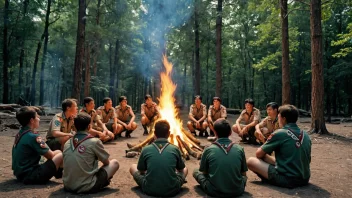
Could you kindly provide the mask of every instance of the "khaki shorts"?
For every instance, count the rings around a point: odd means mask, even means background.
[[[269,165],[268,172],[268,180],[264,179],[264,181],[266,181],[271,184],[274,185],[287,188],[293,188],[301,186],[307,185],[309,181],[309,179],[300,179],[292,177],[285,176],[279,173],[275,167],[274,165]],[[262,176],[261,178],[263,179]]]
[[[52,160],[50,159],[49,158],[46,162],[40,165],[36,165],[23,179],[23,183],[26,184],[43,184],[47,182],[56,174],[57,170],[56,171],[56,166]]]
[[[61,144],[58,138],[52,137],[53,138],[48,138],[46,142],[46,143],[52,151],[59,150],[61,150]]]
[[[142,189],[144,192],[143,188],[143,184],[145,179],[145,174],[141,175],[139,171],[136,171],[133,175],[133,177],[136,182]],[[179,186],[182,186],[185,182],[185,178],[184,174],[180,172],[176,172],[177,178],[181,185]]]

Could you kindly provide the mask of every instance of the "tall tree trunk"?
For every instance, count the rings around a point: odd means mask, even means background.
[[[90,61],[90,44],[88,43],[87,42],[85,51],[86,56],[85,67],[85,75],[84,92],[84,97],[89,97],[90,95],[90,84],[91,76],[90,71],[91,73],[90,68],[91,68]]]
[[[187,65],[188,64],[184,63],[183,76],[182,91],[182,102],[184,106],[186,103],[186,93],[187,77]],[[186,52],[184,53],[185,59],[186,61]]]
[[[9,59],[8,40],[8,33],[9,13],[9,0],[5,0],[4,11],[4,20],[3,39],[3,99],[3,103],[8,103],[9,89],[9,80],[8,75]]]
[[[200,53],[199,30],[199,7],[200,1],[198,1],[196,0],[195,5],[194,23],[195,27],[194,34],[195,32],[195,93],[196,95],[200,95],[200,74]]]
[[[44,71],[46,62],[47,54],[47,49],[49,32],[48,31],[49,25],[49,21],[51,5],[52,0],[48,0],[47,5],[46,15],[45,20],[45,26],[43,36],[44,34],[44,39],[43,54],[41,67],[40,80],[40,97],[39,104],[42,105],[43,105],[44,101]]]
[[[74,74],[73,80],[74,84],[73,83],[72,97],[78,99],[76,100],[80,101],[80,97],[82,82],[82,67],[84,60],[84,49],[85,35],[86,11],[85,13],[86,5],[86,1],[84,0],[79,0],[78,24],[77,33],[76,49],[75,60],[73,75]]]
[[[36,76],[37,68],[39,57],[39,55],[42,43],[43,35],[41,39],[38,43],[37,46],[37,47],[34,63],[33,69],[32,72],[32,80],[31,93],[30,100],[32,105],[35,105],[36,86]]]
[[[217,9],[216,29],[216,96],[221,97],[222,81],[222,73],[221,66],[222,68],[221,62],[222,38],[221,34],[222,32],[222,6],[223,0],[218,0]]]
[[[30,87],[31,89],[30,80],[30,75],[26,75],[26,84],[25,82],[26,86],[25,95],[25,99],[28,100],[30,99]],[[27,59],[26,64],[26,73],[29,73],[31,68],[29,63]]]
[[[19,65],[19,83],[18,81],[20,91],[20,95],[24,94],[25,90],[25,88],[23,88],[23,73],[25,54],[25,49],[24,51],[25,46],[26,34],[27,26],[26,23],[23,27],[24,29],[24,33],[22,37],[21,38],[20,46],[21,52],[20,50]],[[29,0],[24,0],[23,5],[23,13],[22,20],[27,21],[27,14],[29,2]]]
[[[93,51],[92,53],[94,58],[93,59],[93,75],[96,76],[97,74],[97,61],[99,53],[100,39],[100,34],[97,30],[94,34],[94,38]],[[97,5],[96,22],[97,29],[100,24],[100,14],[101,0],[98,0]]]
[[[311,0],[310,5],[310,22],[311,42],[312,76],[312,94],[311,98],[312,114],[311,128],[312,132],[324,134],[328,132],[325,125],[324,112],[324,85],[323,62],[322,38],[321,13],[321,0]]]
[[[280,0],[281,16],[281,24],[282,44],[282,104],[290,104],[290,76],[289,57],[289,40],[288,19],[288,8],[287,1],[289,0]]]
[[[114,67],[112,71],[113,71],[113,75],[112,78],[113,78],[118,75],[117,74],[119,70],[119,54],[120,44],[118,38],[115,43],[115,49],[114,60],[114,64],[113,68]],[[112,83],[113,89],[113,94],[111,98],[112,98],[112,99],[116,97],[116,90],[118,87],[117,88],[118,82],[117,83],[118,79],[118,77],[116,80],[116,87],[115,84],[115,80],[114,78]]]
[[[110,71],[110,75],[109,92],[109,96],[110,98],[114,98],[114,82],[115,78],[114,77],[115,75],[113,61],[113,51],[112,53],[113,48],[111,42],[109,45],[109,59]],[[118,49],[116,48],[115,51],[115,59],[116,57],[116,52]],[[115,43],[116,47],[118,47],[117,46]]]

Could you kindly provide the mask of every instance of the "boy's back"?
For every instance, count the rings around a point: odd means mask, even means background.
[[[78,143],[88,136],[88,133],[79,132],[75,136],[65,143],[63,154],[64,156],[64,168],[63,179],[64,185],[67,190],[79,193],[86,192],[90,190],[95,184],[97,179],[94,175],[99,171],[98,160],[103,161],[107,160],[109,158],[109,154],[105,151],[102,142],[97,138],[90,138],[85,140],[81,143],[75,148],[74,145]]]
[[[149,195],[158,196],[172,196],[176,194],[180,189],[184,181],[183,176],[177,173],[176,174],[176,170],[181,170],[185,168],[185,165],[181,157],[181,154],[178,148],[174,145],[168,143],[167,139],[163,138],[159,138],[152,144],[147,146],[143,149],[140,157],[138,163],[137,167],[139,171],[146,171],[146,173],[141,186],[144,192]]]

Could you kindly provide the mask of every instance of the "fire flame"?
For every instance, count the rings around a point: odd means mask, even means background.
[[[177,109],[175,105],[175,101],[174,94],[178,85],[174,84],[171,78],[171,74],[173,66],[168,60],[166,56],[164,54],[163,59],[163,64],[165,68],[165,72],[161,72],[160,74],[161,80],[161,93],[159,101],[161,119],[164,119],[168,121],[170,125],[170,133],[171,135],[168,140],[172,143],[178,146],[178,143],[175,136],[179,135],[181,139],[189,144],[188,141],[185,141],[186,137],[182,132],[183,125],[181,120],[178,117],[178,113]]]

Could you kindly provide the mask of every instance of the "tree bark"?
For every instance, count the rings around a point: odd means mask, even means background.
[[[8,98],[9,94],[9,80],[8,75],[9,59],[8,40],[8,33],[9,13],[9,0],[5,0],[4,11],[4,20],[3,39],[3,99],[2,97],[4,105],[5,104],[9,102]]]
[[[222,38],[221,34],[222,32],[222,6],[223,0],[218,0],[217,10],[216,29],[216,92],[216,96],[221,97],[222,81],[222,73],[221,66],[222,68],[221,62]]]
[[[281,16],[281,23],[282,43],[282,104],[290,104],[290,76],[289,57],[289,40],[288,19],[288,9],[287,0],[280,0]]]
[[[109,60],[110,70],[110,75],[109,92],[109,96],[110,98],[114,98],[115,92],[114,83],[115,77],[114,79],[115,74],[114,67],[115,69],[113,62],[112,45],[110,42],[109,50],[110,56]],[[116,61],[118,50],[118,40],[116,40],[115,47],[115,55],[114,53],[115,63]]]
[[[74,73],[73,81],[74,83],[72,93],[71,92],[72,97],[80,101],[80,97],[82,82],[82,67],[84,60],[84,48],[85,36],[86,10],[85,12],[86,6],[86,1],[84,0],[79,0],[78,24],[77,33],[76,49],[75,60],[74,68],[73,75]]]
[[[32,80],[31,93],[30,100],[32,105],[35,105],[36,86],[36,75],[38,62],[40,50],[41,48],[43,36],[42,36],[41,40],[38,42],[36,52],[34,63],[33,69],[32,72]]]
[[[90,95],[90,84],[91,76],[90,71],[91,73],[90,69],[91,65],[90,64],[90,45],[88,44],[86,44],[86,50],[85,48],[86,53],[85,70],[85,76],[84,91],[84,95],[85,97],[89,97]]]
[[[93,75],[96,76],[97,74],[97,61],[99,53],[100,39],[100,33],[96,31],[94,34],[94,39],[93,49],[92,53],[94,58],[93,59]],[[97,5],[96,22],[96,26],[99,26],[100,24],[100,14],[101,0],[98,0]]]
[[[322,33],[321,18],[322,20],[321,13],[321,0],[310,0],[310,21],[311,43],[311,58],[312,62],[311,66],[312,72],[312,84],[311,101],[312,113],[311,130],[312,132],[324,134],[328,132],[325,125],[324,112],[324,81],[323,66]]]
[[[49,26],[49,21],[51,5],[52,0],[48,0],[47,5],[46,15],[45,20],[45,26],[43,35],[44,37],[43,55],[42,60],[40,78],[40,96],[39,105],[43,105],[44,101],[44,71],[46,62],[48,39],[49,34],[48,30]]]
[[[196,1],[195,4],[195,11],[194,18],[195,32],[194,30],[195,36],[195,75],[195,93],[196,95],[200,95],[200,51],[199,32],[199,5],[200,1]]]

